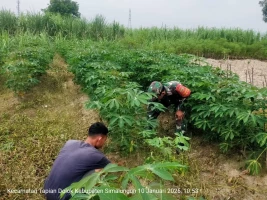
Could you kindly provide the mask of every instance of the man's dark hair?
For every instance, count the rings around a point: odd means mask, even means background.
[[[94,136],[100,134],[107,135],[108,133],[108,129],[104,124],[100,122],[97,122],[93,124],[89,127],[88,131],[88,135],[90,136]]]

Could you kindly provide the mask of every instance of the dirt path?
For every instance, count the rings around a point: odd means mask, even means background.
[[[222,60],[206,59],[206,62],[215,67],[219,67],[224,70],[231,70],[235,73],[239,75],[240,79],[240,80],[245,81],[254,85],[258,87],[267,87],[267,62],[256,60],[247,60],[249,59],[243,60]]]
[[[208,199],[217,200],[223,200],[227,199],[238,200],[267,200],[267,177],[266,172],[259,176],[250,176],[245,168],[245,158],[241,156],[238,152],[226,155],[219,152],[218,144],[210,144],[205,142],[200,138],[195,137],[192,141],[192,148],[189,156],[193,163],[199,167],[198,181],[201,183],[201,187]]]
[[[85,110],[85,102],[89,99],[86,95],[82,93],[80,87],[72,82],[73,74],[67,71],[65,62],[59,57],[55,57],[54,61],[51,68],[46,76],[42,77],[42,83],[32,89],[32,91],[20,97],[15,96],[13,92],[0,86],[0,177],[1,181],[0,186],[0,200],[16,199],[17,200],[37,200],[44,199],[43,193],[39,192],[43,187],[44,181],[48,174],[55,158],[66,141],[70,139],[81,140],[86,138],[88,127],[95,122],[100,121],[98,113],[93,110]],[[8,192],[8,189],[12,190],[21,189],[28,189],[37,190],[37,193],[14,193]]]

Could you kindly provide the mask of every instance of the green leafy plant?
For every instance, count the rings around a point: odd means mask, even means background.
[[[175,145],[168,137],[159,138],[154,135],[143,131],[149,123],[145,117],[147,101],[152,97],[140,90],[145,90],[150,82],[156,80],[163,81],[177,80],[184,84],[192,90],[191,96],[184,104],[189,121],[190,127],[205,133],[206,137],[223,143],[220,146],[223,152],[236,148],[246,149],[250,151],[264,149],[262,144],[267,142],[263,139],[259,144],[255,138],[258,133],[266,133],[265,126],[267,121],[265,112],[267,104],[266,105],[267,91],[265,87],[261,89],[240,81],[237,75],[233,73],[227,73],[219,69],[208,66],[199,67],[199,65],[192,61],[196,57],[187,55],[179,56],[161,52],[130,49],[124,49],[123,47],[115,45],[111,47],[103,49],[103,46],[97,47],[91,47],[74,58],[70,60],[73,64],[70,69],[76,74],[76,79],[83,87],[87,91],[91,98],[90,108],[95,108],[100,109],[100,113],[103,118],[109,122],[111,130],[120,133],[120,140],[116,141],[125,149],[132,150],[138,141],[144,141],[141,139],[146,139],[148,145],[161,149],[166,149],[165,153],[172,151],[168,150]],[[184,150],[188,149],[188,138],[181,135],[175,138],[177,147]],[[182,142],[184,145],[177,145]]]
[[[146,139],[147,144],[159,150],[160,153],[167,157],[170,157],[173,153],[176,150],[187,151],[191,145],[187,142],[191,139],[190,138],[183,135],[184,134],[180,132],[176,132],[175,134],[175,138],[167,137],[153,137],[153,139]]]
[[[138,144],[142,145],[143,136],[147,136],[149,137],[154,133],[142,131],[147,128],[145,127],[152,126],[156,126],[155,122],[147,119],[145,114],[148,101],[151,97],[151,94],[143,92],[137,89],[132,89],[131,85],[128,85],[129,88],[119,88],[112,90],[106,90],[105,94],[103,94],[103,98],[101,98],[97,101],[93,101],[89,102],[88,107],[91,108],[98,108],[102,117],[109,122],[111,134],[116,134],[116,137],[114,137],[114,141],[116,141],[122,149],[131,152],[136,148]],[[103,87],[101,87],[100,91],[103,91]]]
[[[174,169],[179,172],[185,172],[187,169],[187,167],[176,162],[165,162],[161,163],[148,164],[129,169],[124,167],[118,166],[115,164],[111,164],[107,165],[104,169],[99,172],[94,173],[87,177],[85,177],[80,181],[71,185],[67,188],[62,191],[61,198],[68,192],[70,193],[72,197],[71,199],[92,199],[97,196],[100,200],[111,199],[145,199],[143,200],[152,199],[167,199],[176,199],[170,195],[161,183],[161,181],[157,182],[158,178],[164,181],[174,181],[171,173]],[[141,180],[145,181],[147,185],[142,185]]]
[[[184,136],[182,132],[176,132],[175,134],[176,138],[174,140],[175,147],[181,150],[187,151],[189,149],[190,145],[188,141],[190,140],[190,138],[185,136]]]
[[[265,147],[259,154],[257,158],[248,160],[247,161],[246,163],[248,171],[253,175],[258,175],[260,172],[262,168],[261,164],[259,160],[262,157],[263,153],[267,151],[267,133],[265,132],[260,132],[252,139],[257,141],[256,142],[262,147]]]
[[[6,84],[8,88],[12,89],[16,93],[25,92],[40,82],[40,77],[45,73],[49,66],[48,65],[52,58],[52,54],[47,49],[41,48],[27,48],[20,51],[13,52],[9,53],[8,57],[2,67],[2,74],[6,76],[7,78]]]
[[[260,163],[259,163],[257,159],[253,160],[255,159],[251,160],[247,160],[246,162],[247,168],[250,173],[250,174],[254,175],[258,175],[260,172],[262,167]]]

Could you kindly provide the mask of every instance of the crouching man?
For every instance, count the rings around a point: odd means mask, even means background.
[[[108,130],[106,126],[102,123],[98,122],[91,125],[88,130],[88,136],[85,141],[73,140],[68,140],[60,152],[53,165],[50,173],[45,181],[44,190],[47,191],[53,191],[46,194],[46,200],[60,200],[60,192],[73,183],[81,180],[84,176],[99,170],[105,167],[105,166],[111,162],[105,157],[105,155],[98,150],[105,144],[107,138]],[[65,194],[62,199],[67,200],[71,198],[71,194]]]
[[[185,114],[184,110],[183,105],[184,100],[188,98],[191,94],[191,90],[181,84],[180,82],[176,81],[172,81],[162,84],[163,83],[157,81],[153,81],[150,85],[147,91],[156,94],[157,96],[152,98],[149,102],[156,102],[160,103],[166,107],[170,107],[168,106],[173,105],[175,106],[175,110],[176,130],[178,132],[186,132],[186,126],[184,118]],[[147,116],[150,119],[156,119],[159,115],[162,112],[158,110],[153,110],[153,105],[149,103],[148,107]]]

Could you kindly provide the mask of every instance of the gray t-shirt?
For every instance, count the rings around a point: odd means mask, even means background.
[[[82,179],[84,175],[90,171],[97,169],[103,168],[111,162],[98,150],[89,144],[82,141],[74,140],[68,140],[64,146],[61,150],[53,165],[50,173],[45,182],[44,188],[47,193],[46,196],[47,200],[59,200],[59,192],[72,184],[72,183],[77,182]],[[62,199],[66,200],[70,198],[70,195],[65,195],[66,197]]]

